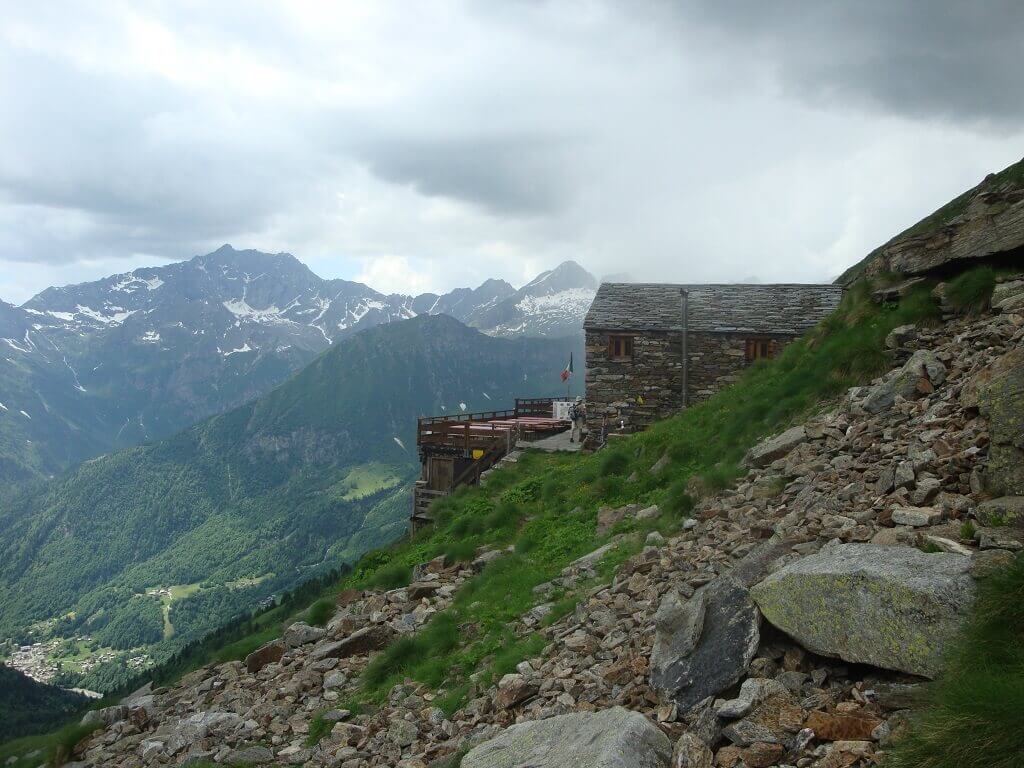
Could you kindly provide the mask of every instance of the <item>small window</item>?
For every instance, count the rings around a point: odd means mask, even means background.
[[[625,335],[610,335],[609,340],[608,353],[610,358],[617,359],[631,359],[633,356],[633,336]]]
[[[771,357],[771,342],[767,339],[746,339],[746,357],[747,361],[754,361],[760,359],[766,359]]]

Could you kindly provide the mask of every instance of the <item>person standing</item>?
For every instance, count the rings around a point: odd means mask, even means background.
[[[571,429],[570,442],[583,442],[583,427],[585,423],[586,415],[585,405],[583,401],[582,397],[577,396],[574,403],[570,406],[569,415],[572,424]]]

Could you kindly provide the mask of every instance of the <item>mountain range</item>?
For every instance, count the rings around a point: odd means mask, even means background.
[[[93,458],[57,480],[24,489],[0,508],[0,635],[22,640],[52,637],[88,644],[92,650],[162,658],[269,596],[352,560],[369,549],[395,539],[405,529],[411,507],[409,484],[419,468],[414,439],[417,415],[505,407],[517,396],[551,396],[562,390],[559,372],[580,338],[490,337],[448,316],[424,314],[402,322],[384,323],[344,338],[269,393],[165,439]],[[124,657],[113,672],[75,680],[87,687],[106,690],[123,679]]]
[[[209,416],[227,411],[271,390],[334,343],[377,325],[424,315],[447,314],[487,334],[500,337],[535,336],[554,338],[580,335],[583,317],[596,289],[598,281],[575,262],[566,262],[517,289],[504,281],[491,279],[474,289],[460,288],[445,294],[386,295],[358,282],[320,278],[289,253],[270,254],[224,246],[211,253],[165,266],[140,269],[88,283],[44,290],[19,307],[0,302],[0,482],[32,480],[52,475],[102,453],[166,437]]]

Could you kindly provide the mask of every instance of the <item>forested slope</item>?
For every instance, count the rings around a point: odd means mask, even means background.
[[[267,396],[159,442],[94,459],[40,491],[26,493],[0,512],[0,630],[20,636],[33,621],[63,617],[55,629],[61,635],[86,634],[117,650],[161,641],[168,648],[200,635],[260,600],[396,537],[405,527],[409,507],[408,483],[416,472],[415,417],[448,409],[500,407],[517,396],[551,394],[561,387],[558,374],[576,340],[496,339],[478,333],[443,315],[380,326],[341,342]]]

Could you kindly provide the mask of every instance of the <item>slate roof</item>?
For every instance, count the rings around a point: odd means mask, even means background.
[[[585,318],[584,328],[592,330],[677,331],[682,330],[681,291],[688,293],[689,330],[721,333],[736,332],[801,335],[837,308],[842,295],[842,286],[826,284],[678,284],[602,283]]]

